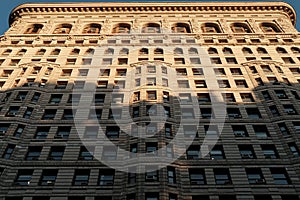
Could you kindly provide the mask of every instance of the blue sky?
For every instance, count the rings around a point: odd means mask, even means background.
[[[0,23],[0,34],[3,34],[8,28],[8,17],[12,9],[17,6],[24,3],[25,3],[29,2],[25,0],[2,0],[0,8],[0,14],[1,18]],[[118,2],[116,1],[123,2],[147,2],[147,0],[119,0],[69,0],[65,0],[61,1],[55,0],[30,0],[30,2],[98,2],[109,1]],[[298,14],[300,10],[300,5],[298,0],[282,0],[292,5]],[[299,31],[300,28],[300,20],[299,18],[300,14],[298,15],[297,16],[297,24],[296,26]],[[243,1],[248,1],[249,3],[249,0],[224,0],[222,1],[238,1],[242,2]],[[177,0],[168,0],[168,2],[173,2],[179,1]],[[200,2],[203,0],[189,0],[190,2],[192,1],[196,1]],[[262,0],[250,0],[251,1],[255,1],[257,2]],[[204,2],[210,2],[209,0],[205,0]],[[185,0],[178,0],[180,1],[184,1]],[[156,0],[157,2],[160,0]],[[211,2],[215,2],[217,1],[213,1]],[[273,0],[268,0],[271,1]],[[276,0],[279,1],[281,0]]]

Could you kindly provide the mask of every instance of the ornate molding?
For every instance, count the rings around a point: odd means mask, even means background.
[[[182,3],[150,3],[102,3],[68,3],[38,4],[24,4],[17,7],[11,12],[9,19],[10,24],[13,24],[16,20],[24,15],[33,14],[40,14],[59,13],[64,14],[68,13],[73,14],[86,12],[93,13],[102,13],[100,14],[109,13],[134,13],[138,12],[143,13],[162,13],[175,12],[182,13],[180,12],[196,13],[211,12],[226,13],[226,11],[231,12],[251,12],[255,11],[265,13],[276,12],[280,12],[284,14],[289,18],[294,26],[296,22],[296,15],[295,11],[289,4],[282,2],[251,2],[243,3],[231,2],[205,3],[200,2],[196,3],[195,2],[189,3],[186,2]]]
[[[60,65],[58,64],[53,63],[49,62],[36,62],[38,63],[34,62],[29,62],[31,63],[25,63],[17,66],[20,68],[29,67],[47,67],[60,68]]]
[[[269,60],[271,61],[263,60],[252,60],[254,61],[250,61],[243,63],[241,63],[241,65],[246,66],[261,65],[263,65],[270,64],[268,65],[272,64],[282,66],[284,66],[284,63],[283,62],[273,61]]]

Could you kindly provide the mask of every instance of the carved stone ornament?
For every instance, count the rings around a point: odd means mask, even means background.
[[[292,27],[290,23],[290,21],[285,18],[279,18],[277,21],[284,31],[289,31],[293,28]]]
[[[195,36],[195,40],[196,39],[198,40],[202,38],[201,35],[200,36],[199,34]]]
[[[68,36],[67,39],[68,40],[72,40],[74,38],[72,36]]]
[[[0,38],[1,41],[7,41],[8,38],[5,36],[4,36]]]

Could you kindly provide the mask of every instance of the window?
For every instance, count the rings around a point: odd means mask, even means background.
[[[52,55],[59,55],[61,50],[59,49],[55,49],[49,54]]]
[[[158,24],[153,23],[150,23],[146,24],[144,27],[143,25],[142,32],[143,33],[159,33],[161,32],[160,27],[160,25]]]
[[[186,151],[187,159],[190,160],[197,160],[201,158],[200,147],[199,145],[191,145],[191,147],[190,145]]]
[[[210,103],[211,101],[209,93],[197,93],[198,102],[201,104],[204,103]]]
[[[174,63],[177,65],[184,65],[185,63],[185,62],[184,58],[174,58]]]
[[[203,69],[201,68],[192,68],[193,75],[195,76],[199,76],[203,75]]]
[[[258,109],[259,108],[246,108],[246,111],[248,115],[248,118],[253,119],[257,119],[261,118],[261,115]]]
[[[16,56],[24,56],[27,51],[26,49],[21,49],[21,50],[17,52]]]
[[[128,168],[128,184],[135,184],[136,182],[137,176],[136,171],[137,171],[136,167],[130,167],[132,168]],[[135,194],[133,199],[134,200],[135,200]]]
[[[71,126],[59,126],[55,136],[53,137],[56,139],[68,139],[70,134],[71,128]]]
[[[114,138],[118,138],[119,136],[120,128],[117,126],[107,126],[106,129],[106,137],[108,138],[112,138],[110,139]]]
[[[33,111],[33,108],[29,107],[28,106],[23,116],[23,118],[28,119],[30,118]]]
[[[117,148],[114,146],[104,146],[103,148],[102,159],[107,160],[116,160],[117,158]]]
[[[240,68],[230,68],[230,71],[232,75],[242,75],[242,72]]]
[[[275,145],[261,145],[262,150],[264,155],[266,159],[275,159],[279,158],[278,152],[277,151]]]
[[[123,33],[123,34],[131,32],[130,31],[131,27],[129,24],[123,23],[119,23],[121,24],[118,24],[113,28],[112,33]]]
[[[206,23],[202,25],[201,28],[204,33],[221,33],[221,30],[219,26],[215,23]]]
[[[270,136],[269,132],[266,126],[264,125],[253,125],[253,127],[256,137],[261,138],[266,138]]]
[[[174,167],[168,166],[167,169],[167,175],[168,183],[171,184],[175,184],[176,182],[176,171]]]
[[[81,146],[80,149],[78,160],[84,160],[88,161],[89,160],[93,160],[94,156],[93,157],[95,148],[93,147],[89,147]]]
[[[232,184],[231,178],[230,176],[229,169],[223,168],[220,168],[212,170],[214,171],[215,181],[217,185],[223,185]]]
[[[17,116],[18,113],[20,108],[19,106],[13,106],[9,107],[9,109],[6,115],[6,117],[13,117]]]
[[[224,68],[215,68],[214,71],[216,75],[226,75]]]
[[[299,200],[299,199],[298,195],[281,195],[281,199],[284,200],[292,200],[290,199],[295,200]]]
[[[69,34],[71,30],[72,26],[73,25],[67,24],[63,24],[59,25],[54,31],[53,34]]]
[[[216,145],[211,149],[210,153],[210,157],[212,160],[221,159],[225,159],[225,155],[224,153],[223,146],[221,145]]]
[[[88,126],[87,128],[86,126],[84,137],[87,138],[97,138],[99,127],[97,126]]]
[[[232,127],[233,133],[235,137],[247,137],[249,136],[246,128],[244,125],[232,125]]]
[[[229,119],[237,119],[242,118],[242,116],[239,108],[229,108],[225,109],[227,110],[227,115]]]
[[[254,200],[273,200],[271,195],[254,195]]]
[[[268,54],[267,50],[266,49],[262,47],[258,47],[257,50],[258,53],[261,54]]]
[[[238,64],[237,60],[235,59],[237,58],[227,57],[225,58],[227,63],[230,64]]]
[[[159,177],[158,174],[159,176],[158,172],[159,172],[156,168],[158,167],[156,166],[146,166],[145,180],[146,182],[150,182],[159,181]]]
[[[288,53],[287,52],[284,48],[280,47],[277,47],[276,49],[277,53],[282,54]]]
[[[58,171],[57,169],[46,169],[48,170],[43,170],[42,175],[40,180],[39,185],[43,186],[47,186],[54,185],[57,177]]]
[[[202,118],[205,119],[209,119],[213,117],[212,109],[210,108],[200,108]]]
[[[280,131],[283,135],[290,135],[290,133],[287,127],[284,122],[283,123],[279,123],[278,126],[278,127]]]
[[[157,98],[156,91],[147,91],[147,99],[150,100],[156,100]]]
[[[297,143],[291,142],[293,143],[288,143],[289,148],[294,157],[300,157],[300,153],[299,149],[296,144]]]
[[[109,114],[108,119],[121,119],[122,115],[122,108],[115,108],[113,109],[109,109]]]
[[[207,88],[206,81],[204,80],[196,80],[194,81],[196,88]]]
[[[96,24],[95,23],[85,26],[85,28],[83,30],[83,34],[99,34],[101,29],[101,25],[100,24]]]
[[[172,129],[172,125],[167,123],[166,122],[164,127],[165,135],[167,137],[172,137],[173,135]]]
[[[103,58],[102,63],[102,65],[112,65],[112,59],[110,58]]]
[[[273,106],[269,106],[269,108],[271,112],[274,117],[281,115],[280,114],[276,106],[274,104]]]
[[[177,200],[177,194],[175,194],[169,193],[169,199],[167,200]]]
[[[86,169],[82,170],[84,169],[76,169],[74,174],[73,181],[73,185],[78,186],[84,186],[88,185],[90,173],[90,170]]]
[[[118,65],[127,65],[128,63],[128,58],[118,58]]]
[[[252,32],[248,25],[245,23],[233,23],[231,26],[231,30],[235,33],[250,33]]]
[[[33,161],[31,160],[38,160],[42,150],[42,147],[40,146],[31,146],[29,148],[28,146],[28,150],[25,158],[25,160]]]
[[[2,156],[2,158],[6,159],[10,159],[13,153],[16,146],[17,145],[12,144],[8,144]]]
[[[190,102],[192,102],[192,98],[190,93],[179,93],[180,103],[184,104]]]
[[[48,158],[48,160],[62,160],[64,154],[65,148],[64,146],[52,146],[49,153]]]
[[[205,173],[204,169],[198,169],[194,168],[196,169],[189,169],[190,184],[193,185],[202,185],[206,184],[206,180]]]
[[[187,76],[187,73],[186,68],[177,68],[176,71],[177,76]]]
[[[248,88],[248,86],[246,82],[246,80],[235,80],[235,85],[236,83],[237,88]]]
[[[219,87],[222,88],[230,88],[230,85],[228,80],[218,80]]]
[[[189,25],[184,23],[176,23],[171,29],[173,33],[191,33],[191,31]]]
[[[233,93],[222,93],[222,94],[224,101],[225,102],[229,103],[236,102],[235,98]]]
[[[24,186],[25,186],[29,185],[32,177],[33,171],[34,170],[25,169],[22,169],[18,170],[17,176],[14,182],[15,185]]]
[[[295,61],[290,57],[282,57],[282,61],[283,60],[285,64],[295,64]]]
[[[273,23],[268,23],[264,22],[266,23],[261,23],[260,28],[261,26],[262,31],[266,33],[276,33],[281,32],[279,28]]]
[[[299,134],[300,132],[300,123],[298,122],[293,122],[293,125],[296,133]]]
[[[219,195],[219,200],[236,200],[236,196],[234,195]]]
[[[146,154],[150,156],[153,156],[157,155],[158,144],[154,142],[150,142],[146,143]]]
[[[194,109],[192,108],[181,108],[181,115],[182,119],[193,119],[195,118]]]
[[[238,145],[239,151],[242,159],[252,159],[256,158],[255,154],[254,153],[253,147],[250,145]]]
[[[34,24],[32,25],[26,29],[25,33],[23,34],[37,34],[42,30],[43,26],[42,24]]]
[[[9,77],[13,72],[13,70],[3,70],[3,72],[1,76],[4,77]]]
[[[73,116],[76,112],[76,110],[68,109],[64,109],[63,115],[62,116],[62,120],[73,120],[74,116]]]
[[[287,105],[283,105],[284,110],[287,115],[297,115],[297,111],[295,109],[293,105],[285,104]]]
[[[145,200],[159,200],[159,193],[146,193],[145,196]]]
[[[84,54],[85,56],[89,56],[94,55],[95,50],[93,48],[89,48],[89,50],[88,48]],[[90,41],[90,43],[91,43],[91,42]]]
[[[265,180],[262,173],[260,168],[246,168],[246,173],[248,178],[249,184],[265,184]]]
[[[300,53],[300,49],[297,47],[292,47],[291,50],[294,54],[299,54]]]
[[[192,55],[198,54],[198,50],[195,48],[189,48],[188,51],[189,54]]]
[[[57,81],[56,87],[54,88],[59,89],[66,89],[68,82],[66,81]]]
[[[190,63],[193,64],[198,65],[196,64],[201,64],[200,58],[190,58]]]
[[[193,195],[192,198],[192,200],[210,200],[209,196],[207,195]]]
[[[291,184],[291,182],[285,168],[270,168],[271,173],[273,177],[274,183],[275,184],[280,185],[284,185]]]
[[[61,100],[63,95],[61,94],[51,94],[51,96],[49,102],[51,104],[59,104]]]
[[[35,139],[46,139],[49,131],[50,127],[37,127],[35,137]]]
[[[25,128],[25,125],[21,125],[19,124],[16,129],[13,135],[15,138],[20,138]],[[0,135],[1,133],[1,127],[0,129]]]
[[[224,54],[233,54],[233,52],[231,48],[225,47],[224,47],[222,51],[223,51]]]
[[[272,100],[272,99],[268,91],[262,91],[262,96],[263,94],[264,100],[268,101],[271,100]]]
[[[253,54],[253,52],[250,48],[244,47],[242,50],[243,54],[248,55],[249,54]]]
[[[94,101],[95,104],[103,104],[105,99],[105,94],[95,94]]]
[[[243,102],[254,102],[254,99],[251,93],[240,93],[241,98]]]
[[[99,174],[99,182],[98,184],[102,186],[110,186],[114,184],[114,180],[115,170],[111,169],[100,169]]]
[[[45,109],[44,113],[42,117],[42,120],[53,120],[55,118],[56,112],[58,110],[52,109]]]

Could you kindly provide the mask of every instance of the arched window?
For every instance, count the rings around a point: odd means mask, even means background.
[[[121,24],[117,24],[113,29],[112,33],[130,33],[131,26],[129,24],[123,23],[119,23]]]
[[[119,53],[121,55],[125,55],[129,54],[129,49],[125,48],[122,48]]]
[[[216,48],[210,47],[208,50],[208,54],[218,54],[218,52]]]
[[[267,50],[266,49],[262,47],[258,47],[257,50],[258,53],[263,54],[268,54]]]
[[[85,53],[85,55],[93,55],[95,50],[93,48],[89,48]]]
[[[53,34],[66,34],[70,33],[72,26],[71,24],[63,24],[59,25],[54,31]]]
[[[7,56],[13,51],[10,49],[6,49],[2,54],[2,56]]]
[[[252,32],[247,24],[243,23],[233,23],[231,26],[232,31],[235,33],[250,33]]]
[[[154,50],[154,54],[157,54],[155,55],[159,54],[163,54],[163,52],[164,54],[163,49],[159,48],[157,48]]]
[[[110,48],[109,48],[105,50],[104,54],[109,55],[113,55],[114,53],[114,49]]]
[[[195,48],[190,48],[188,51],[189,54],[198,54],[198,50]]]
[[[201,28],[204,33],[221,33],[221,29],[220,28],[217,24],[213,23],[206,23],[202,25]]]
[[[25,33],[23,34],[38,34],[41,30],[43,27],[43,25],[41,24],[34,24],[32,25],[26,29]]]
[[[246,47],[245,46],[242,50],[243,53],[246,54],[253,54],[252,50],[250,48]]]
[[[286,49],[285,49],[281,47],[277,47],[276,50],[278,53],[282,54],[283,53],[287,53]]]
[[[261,26],[260,26],[263,32],[268,33],[272,33],[281,32],[281,31],[275,24],[271,23],[261,23]]]
[[[149,53],[148,49],[147,48],[143,48],[139,50],[139,55],[148,55]]]
[[[224,54],[233,54],[233,52],[231,48],[225,47],[224,47],[222,51],[223,51]]]
[[[183,54],[183,50],[181,48],[178,48],[174,49],[174,54]]]
[[[59,49],[54,49],[51,53],[51,55],[59,55],[61,50]]]
[[[155,23],[150,23],[146,24],[144,27],[143,25],[142,32],[143,33],[160,33],[161,29],[160,31],[160,25]]]
[[[18,56],[22,56],[28,51],[26,49],[22,49],[19,51],[18,52],[16,55]]]
[[[73,55],[79,55],[80,51],[81,50],[76,48],[72,50],[70,54]]]
[[[99,24],[98,24],[92,23],[94,24],[90,24],[86,26],[83,30],[83,34],[99,34],[101,29],[101,25]]]
[[[172,32],[175,33],[191,33],[191,30],[189,25],[185,23],[176,23],[172,28]]]
[[[293,53],[298,54],[300,53],[300,49],[297,47],[292,47],[291,50]]]
[[[36,55],[40,55],[41,56],[45,54],[46,50],[44,49],[39,49],[41,50],[37,51]]]

